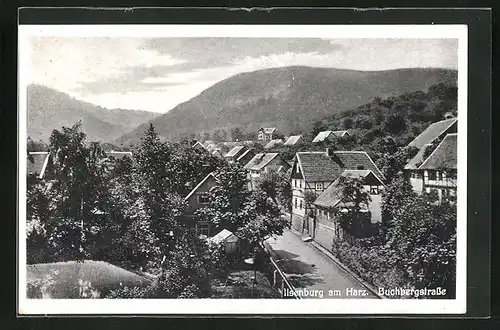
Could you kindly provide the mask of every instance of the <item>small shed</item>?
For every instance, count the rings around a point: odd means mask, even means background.
[[[209,239],[210,242],[217,244],[224,244],[226,254],[232,254],[236,252],[237,252],[239,243],[239,238],[230,231],[226,229],[224,229],[214,236],[210,238]]]

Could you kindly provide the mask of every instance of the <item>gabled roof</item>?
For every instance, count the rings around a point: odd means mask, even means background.
[[[210,140],[206,140],[208,141],[203,142],[203,145],[206,147],[211,144],[214,144],[214,141]]]
[[[317,134],[317,136],[313,139],[312,143],[321,142],[328,138],[332,133],[333,132],[329,130],[327,131],[323,131]]]
[[[385,178],[378,168],[373,162],[367,153],[363,151],[335,151],[331,157],[325,152],[298,152],[296,155],[297,160],[301,168],[305,180],[310,182],[323,181],[332,181],[339,177],[345,170],[358,170],[358,166],[361,165],[364,170],[370,170],[382,182]]]
[[[194,187],[184,199],[186,201],[202,186],[205,181],[206,181],[211,177],[216,180],[217,180],[213,172],[211,172]]]
[[[245,169],[250,170],[260,170],[266,166],[274,159],[280,155],[277,153],[260,153],[256,155],[244,166]]]
[[[445,135],[446,136],[426,160],[422,164],[418,169],[439,169],[444,168],[453,169],[457,169],[457,133]]]
[[[431,143],[445,132],[454,124],[457,122],[457,118],[448,119],[433,123],[412,141],[407,145],[415,147],[420,148],[426,145]]]
[[[419,164],[421,164],[424,160],[424,156],[426,149],[425,145],[423,148],[422,146],[419,150],[411,160],[405,165],[404,169],[408,170],[413,169],[418,169]]]
[[[343,170],[339,164],[335,162],[332,158],[328,156],[326,152],[297,152],[296,157],[297,161],[302,171],[305,181],[311,182],[322,181],[333,181],[341,174]]]
[[[301,135],[294,135],[289,137],[284,144],[285,146],[289,146],[294,145],[301,139],[303,139]]]
[[[263,147],[266,149],[270,149],[283,144],[283,140],[279,139],[275,139],[270,141]]]
[[[27,174],[30,174],[37,175],[38,178],[41,179],[44,177],[45,173],[50,157],[50,153],[48,152],[29,152],[29,156],[27,160]]]
[[[332,132],[335,136],[342,137],[346,135],[349,135],[349,132],[346,130],[340,130],[338,131],[332,131]]]
[[[239,161],[253,151],[250,149],[248,149],[242,153],[237,159],[237,161]]]
[[[196,147],[202,148],[206,150],[207,149],[205,145],[198,141],[191,146],[194,148],[198,148]]]
[[[277,130],[276,127],[273,127],[263,128],[262,127],[258,129],[260,130],[258,131],[263,130],[264,132],[264,133],[268,134],[273,133]]]
[[[245,146],[235,146],[224,156],[227,157],[234,157],[240,153],[244,147]]]
[[[342,194],[342,188],[339,182],[339,177],[322,192],[314,202],[315,205],[322,207],[328,208],[337,206],[341,202]],[[363,178],[368,178],[370,175],[373,178],[379,179],[370,170],[345,170],[340,176],[353,176]],[[383,183],[379,180],[381,186]]]
[[[362,165],[363,169],[371,170],[376,177],[381,181],[386,180],[384,176],[368,154],[364,151],[335,151],[334,154],[339,158],[342,163],[344,169],[354,170],[358,169],[358,165]]]

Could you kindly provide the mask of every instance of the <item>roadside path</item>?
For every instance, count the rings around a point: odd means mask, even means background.
[[[303,240],[289,230],[285,230],[282,236],[271,238],[266,241],[266,245],[278,265],[287,276],[290,282],[296,289],[302,298],[321,298],[321,294],[324,298],[357,299],[365,298],[372,299],[379,299],[368,290],[357,280],[339,266],[327,256],[308,243],[301,241]]]

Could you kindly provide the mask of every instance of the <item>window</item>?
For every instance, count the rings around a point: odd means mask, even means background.
[[[436,173],[437,180],[442,180],[442,173],[438,171]]]
[[[379,193],[379,191],[378,186],[371,186],[370,189],[370,194],[373,195],[378,195]]]
[[[318,208],[317,210],[317,215],[320,216],[321,214],[320,210]]]
[[[199,236],[209,236],[209,225],[207,224],[197,224],[196,227],[196,234]]]
[[[302,182],[303,181],[299,180],[299,188],[302,188]]]
[[[428,174],[428,179],[431,180],[436,180],[436,172],[434,171],[429,171]]]
[[[300,173],[299,167],[297,163],[296,168],[296,173]]]
[[[327,216],[327,211],[325,210],[324,209],[323,214],[326,218]]]
[[[299,199],[295,198],[295,208],[297,208],[297,200]]]
[[[209,202],[209,195],[206,193],[202,193],[198,194],[198,200],[199,204],[208,204]]]
[[[317,184],[316,182],[316,190],[323,190],[323,184],[322,182],[318,182]]]
[[[300,201],[299,208],[302,209],[303,207],[303,203],[301,199]]]

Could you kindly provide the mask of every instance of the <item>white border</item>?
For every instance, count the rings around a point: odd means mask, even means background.
[[[399,300],[330,299],[318,300],[261,299],[257,301],[249,299],[219,299],[215,301],[203,299],[139,300],[81,300],[77,299],[47,300],[26,299],[26,238],[26,221],[19,221],[19,264],[18,281],[19,287],[18,310],[19,315],[44,314],[303,314],[309,315],[320,314],[458,314],[466,313],[466,302],[467,182],[467,25],[276,25],[271,26],[261,25],[132,25],[87,25],[83,26],[71,25],[20,25],[18,32],[19,71],[18,130],[19,170],[18,174],[19,192],[26,192],[26,145],[27,133],[26,108],[27,98],[26,91],[29,72],[29,36],[108,37],[244,37],[252,38],[277,37],[312,38],[425,38],[429,39],[444,38],[458,38],[458,146],[458,158],[457,197],[458,201],[457,238],[457,279],[456,300],[417,300],[413,299]],[[18,219],[26,219],[26,193],[19,193]]]

